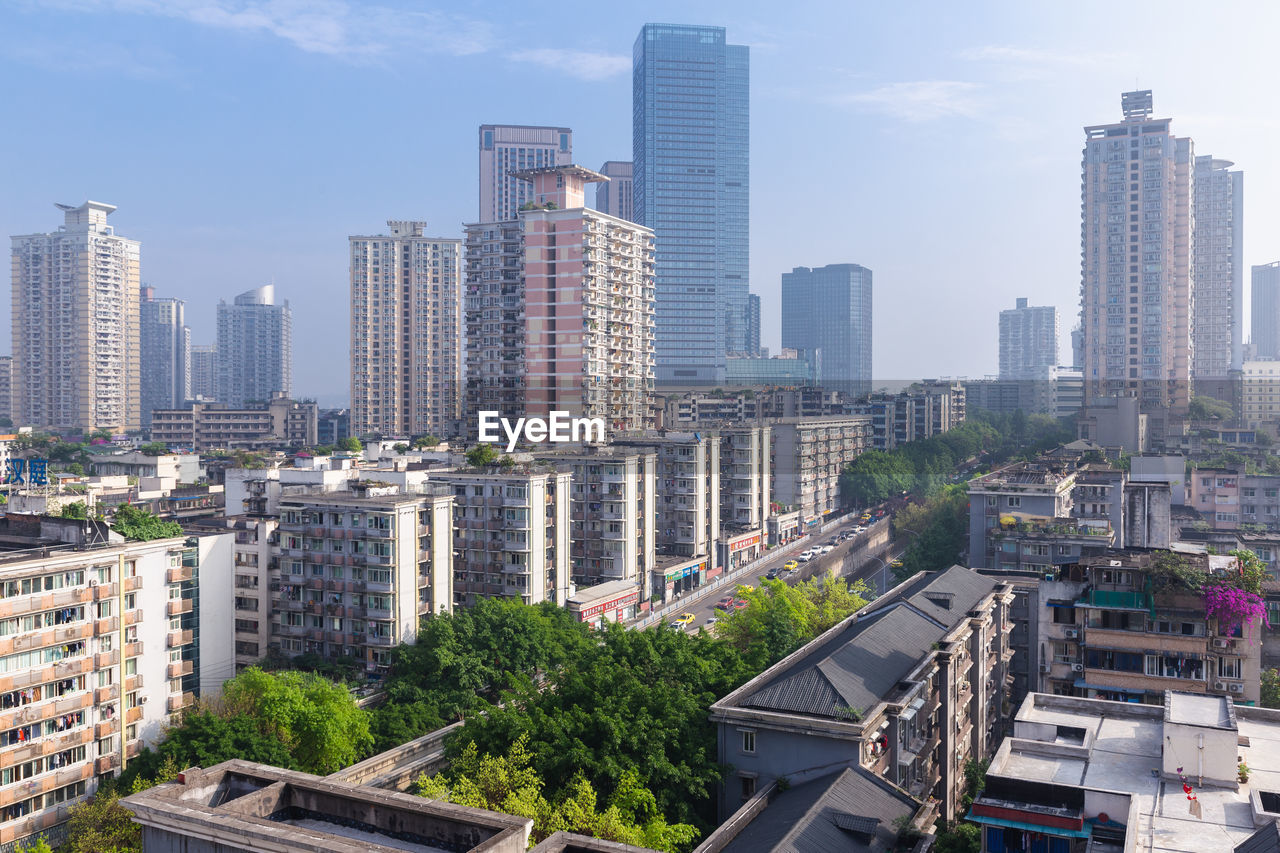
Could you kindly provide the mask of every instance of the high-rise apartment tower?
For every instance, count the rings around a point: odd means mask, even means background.
[[[1027,380],[1048,379],[1051,370],[1058,365],[1059,324],[1057,308],[1050,306],[1029,306],[1027,298],[1017,298],[1015,308],[1001,311],[999,321],[999,377],[1003,380]]]
[[[570,128],[558,127],[507,125],[480,125],[479,133],[479,222],[505,221],[515,219],[518,211],[531,197],[532,187],[528,182],[512,175],[514,171],[571,164],[572,160],[572,132]]]
[[[1257,359],[1280,359],[1280,261],[1268,264],[1252,266],[1251,274],[1251,342]]]
[[[277,394],[290,395],[292,391],[292,333],[291,312],[287,301],[280,305],[275,304],[274,285],[264,285],[236,296],[233,305],[221,300],[217,308],[216,391],[217,401],[239,409],[249,401],[268,402]]]
[[[633,207],[633,164],[629,161],[606,161],[599,171],[610,180],[596,184],[595,208],[614,217],[635,222]]]
[[[821,382],[824,387],[851,393],[865,393],[870,390],[872,375],[872,271],[857,264],[833,264],[818,268],[798,267],[782,275],[782,347],[799,350],[821,350]]]
[[[1242,252],[1243,218],[1243,172],[1230,168],[1234,163],[1205,154],[1194,159],[1194,255],[1193,350],[1192,377],[1198,380],[1223,380],[1241,369],[1243,358],[1243,256]]]
[[[117,208],[91,200],[79,206],[57,205],[64,213],[64,226],[56,232],[12,237],[12,280],[13,398],[14,420],[25,425],[67,429],[126,431],[140,426],[139,300],[140,278],[140,243],[116,235],[106,219]]]
[[[152,287],[143,287],[139,313],[141,334],[140,346],[141,360],[145,368],[141,373],[142,426],[149,427],[153,410],[179,408],[191,395],[190,356],[190,330],[185,324],[185,302],[171,298],[156,298]]]

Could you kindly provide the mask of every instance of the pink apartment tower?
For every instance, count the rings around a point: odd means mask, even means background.
[[[651,229],[584,207],[584,185],[609,179],[604,175],[578,166],[566,165],[517,171],[511,174],[532,184],[533,194],[514,220],[466,225],[465,299],[467,432],[473,431],[478,411],[493,410],[508,418],[541,416],[558,409],[580,417],[601,417],[613,432],[651,428],[649,401],[654,381],[654,238]]]

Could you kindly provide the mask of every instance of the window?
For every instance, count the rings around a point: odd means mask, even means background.
[[[755,730],[747,730],[740,730],[742,738],[741,752],[748,754],[754,754],[756,751],[756,734]]]
[[[740,775],[741,789],[741,799],[745,801],[749,799],[755,794],[756,788],[756,776]]]
[[[1222,678],[1238,679],[1242,679],[1242,659],[1237,657],[1230,658],[1224,657],[1218,659],[1218,676]]]
[[[1021,500],[1020,496],[1007,496],[1006,502],[1008,507],[1021,507]]]

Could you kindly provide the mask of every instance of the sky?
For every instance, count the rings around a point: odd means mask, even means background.
[[[1060,309],[1064,360],[1078,311],[1082,126],[1119,121],[1121,91],[1153,88],[1156,113],[1203,153],[1232,160],[1245,172],[1244,257],[1246,266],[1280,260],[1280,163],[1277,158],[1280,4],[1076,3],[666,2],[632,3],[398,2],[392,0],[3,0],[0,4],[0,73],[5,81],[5,130],[0,135],[0,226],[10,235],[55,231],[62,221],[53,203],[115,203],[115,231],[142,242],[142,279],[161,295],[185,299],[194,343],[213,343],[216,302],[270,281],[294,309],[295,395],[344,404],[349,381],[347,235],[384,233],[387,219],[425,219],[431,234],[456,238],[477,213],[477,128],[482,122],[571,126],[575,161],[590,168],[631,157],[631,53],[636,34],[646,21],[725,26],[729,42],[751,47],[751,290],[762,295],[765,345],[779,344],[780,275],[794,267],[858,262],[874,272],[874,373],[877,378],[981,376],[997,371],[997,313],[1022,295]],[[0,324],[0,353],[10,347],[9,324]]]

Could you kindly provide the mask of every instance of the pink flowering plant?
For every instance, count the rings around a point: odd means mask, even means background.
[[[1243,635],[1246,630],[1251,630],[1253,624],[1258,620],[1270,627],[1263,598],[1259,595],[1226,583],[1211,583],[1204,586],[1206,616],[1217,620],[1220,634],[1233,635],[1238,628]]]

